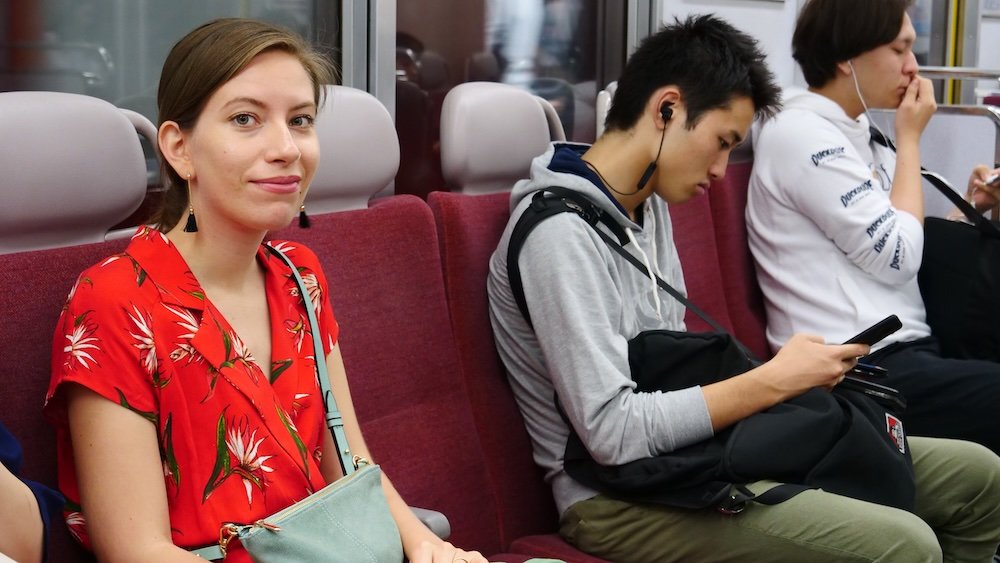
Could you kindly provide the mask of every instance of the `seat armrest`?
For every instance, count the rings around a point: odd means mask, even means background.
[[[414,507],[410,507],[411,511],[416,515],[419,520],[423,523],[436,535],[441,539],[445,540],[450,536],[451,530],[450,524],[447,518],[443,513],[428,509]]]

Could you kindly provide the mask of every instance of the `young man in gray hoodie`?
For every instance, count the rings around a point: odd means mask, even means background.
[[[910,445],[918,476],[918,515],[812,489],[774,506],[750,505],[740,515],[617,501],[577,482],[564,471],[563,458],[571,426],[597,462],[611,466],[665,453],[702,440],[748,416],[815,387],[834,387],[869,347],[862,345],[826,345],[819,336],[795,335],[768,363],[722,382],[665,393],[638,393],[630,376],[627,343],[641,331],[657,329],[684,330],[684,308],[608,247],[591,226],[572,213],[560,213],[540,223],[523,244],[518,261],[530,325],[517,307],[507,271],[507,253],[512,229],[537,192],[556,185],[580,193],[613,217],[630,241],[625,248],[674,287],[685,289],[667,207],[704,193],[712,180],[723,177],[731,149],[745,139],[755,115],[769,116],[776,106],[778,91],[753,40],[715,17],[703,16],[670,25],[644,42],[627,63],[607,118],[607,131],[591,146],[557,143],[532,163],[530,179],[519,182],[512,191],[512,217],[489,266],[488,292],[495,339],[533,444],[535,461],[545,469],[561,516],[560,534],[583,551],[614,561],[833,561],[856,560],[940,561],[942,552],[934,532],[984,560],[1000,541],[1000,462],[988,450],[962,442],[914,438]],[[949,488],[940,465],[954,463],[966,472],[962,484]],[[757,482],[749,486],[758,495],[775,483]],[[948,487],[948,505],[938,501]]]

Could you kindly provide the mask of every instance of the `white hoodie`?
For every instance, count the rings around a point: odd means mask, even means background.
[[[919,219],[893,207],[889,198],[895,165],[895,153],[871,141],[867,117],[850,118],[839,105],[825,96],[805,91],[787,92],[783,111],[754,131],[754,165],[750,181],[746,215],[750,245],[767,308],[769,345],[776,350],[798,331],[821,335],[828,342],[839,343],[890,314],[898,315],[904,327],[874,347],[879,348],[893,342],[914,340],[930,334],[917,281],[922,254],[923,232]]]

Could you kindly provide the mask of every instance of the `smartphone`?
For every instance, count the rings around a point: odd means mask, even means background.
[[[844,342],[846,344],[862,343],[871,346],[903,327],[897,315],[891,315]]]
[[[837,386],[862,393],[871,397],[878,402],[895,410],[901,413],[906,407],[906,399],[895,389],[865,380],[851,377],[847,377]]]
[[[888,370],[884,367],[859,362],[852,369],[848,371],[848,375],[865,378],[884,378],[888,376]]]

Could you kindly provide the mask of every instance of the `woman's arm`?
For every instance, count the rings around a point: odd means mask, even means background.
[[[458,557],[472,563],[487,563],[478,552],[465,552],[438,538],[414,515],[387,477],[383,474],[382,483],[391,513],[399,529],[405,554],[411,563],[450,563]],[[339,346],[335,345],[326,359],[334,397],[343,419],[345,431],[352,453],[374,462],[362,435],[353,404]],[[324,441],[321,471],[328,482],[332,482],[342,476],[331,434],[324,428]]]
[[[65,391],[67,395],[69,423],[82,505],[92,546],[99,560],[109,562],[158,561],[205,562],[172,543],[167,500],[156,430],[149,421],[77,384],[70,384]]]
[[[0,562],[4,555],[22,563],[32,563],[41,561],[43,550],[43,525],[38,505],[34,495],[28,487],[8,470],[4,465],[0,464]]]

